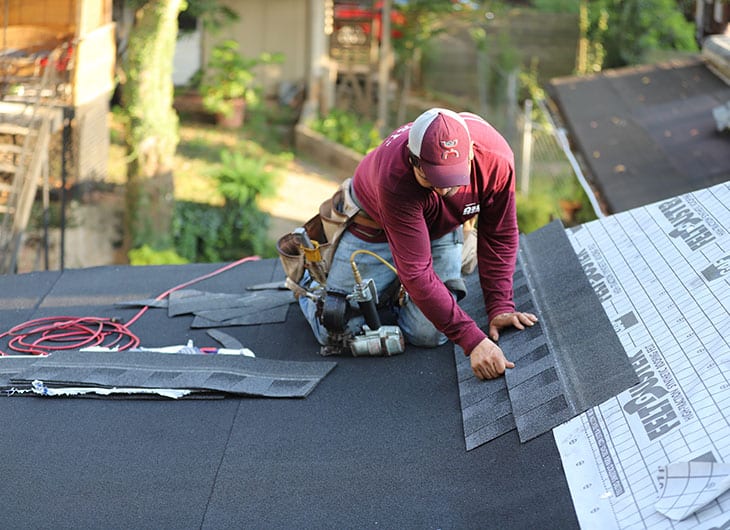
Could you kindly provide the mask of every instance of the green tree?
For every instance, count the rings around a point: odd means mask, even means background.
[[[173,60],[178,31],[178,16],[182,10],[189,10],[192,15],[202,19],[206,28],[211,31],[237,19],[236,14],[216,0],[128,0],[127,6],[135,12],[123,60],[122,107],[128,156],[127,173],[127,245],[132,249],[147,245],[154,250],[168,249],[173,247],[172,228],[174,204],[173,162],[178,143],[178,117],[172,105],[174,88],[172,78]]]
[[[447,0],[409,0],[408,2],[396,4],[394,8],[403,16],[397,18],[393,25],[393,29],[399,36],[393,42],[393,46],[396,57],[396,76],[400,78],[401,96],[397,114],[397,123],[405,122],[406,99],[411,89],[412,77],[417,67],[420,63],[422,51],[433,37],[445,30],[445,23],[449,20],[445,15],[461,9],[470,9],[469,4]]]
[[[134,16],[124,63],[125,80],[122,89],[122,98],[128,156],[127,177],[127,234],[129,247],[133,249],[147,244],[154,249],[160,250],[172,247],[172,223],[174,208],[173,161],[178,142],[178,117],[172,106],[173,94],[172,68],[177,32],[177,18],[184,0],[135,0],[133,4]]]
[[[589,40],[602,48],[603,68],[613,68],[647,62],[651,53],[659,50],[696,51],[697,45],[694,36],[694,27],[685,17],[676,0],[593,0],[588,3],[589,22],[587,29]]]

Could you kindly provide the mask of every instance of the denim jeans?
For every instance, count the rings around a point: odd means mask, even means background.
[[[353,252],[360,249],[369,250],[392,264],[392,255],[388,243],[368,243],[346,231],[341,238],[331,264],[327,281],[327,290],[345,294],[351,294],[355,283],[350,258]],[[444,344],[447,340],[446,336],[436,329],[413,302],[409,300],[401,307],[396,307],[397,323],[409,343],[419,346],[434,347]],[[461,277],[463,232],[460,226],[455,231],[431,242],[431,248],[434,271],[443,282]],[[355,256],[355,262],[363,280],[373,279],[380,299],[396,279],[396,275],[375,257],[362,253]],[[327,331],[316,317],[316,303],[306,297],[300,297],[299,302],[302,312],[309,323],[318,342],[322,345],[327,344]],[[348,320],[347,327],[354,334],[358,334],[365,320],[361,315]],[[305,281],[309,280],[305,274]],[[351,302],[354,308],[356,303]]]

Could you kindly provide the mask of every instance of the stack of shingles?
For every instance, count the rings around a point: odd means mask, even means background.
[[[516,428],[522,442],[526,442],[638,383],[638,379],[618,338],[575,254],[560,222],[556,221],[539,230],[521,238],[518,264],[514,277],[514,298],[517,310],[538,314],[539,322],[524,331],[506,330],[501,333],[500,344],[507,358],[515,363],[515,368],[507,370],[505,377],[487,381],[479,381],[471,370],[469,359],[459,347],[454,347],[466,447],[470,450]],[[488,327],[478,276],[474,274],[466,278],[469,295],[462,302],[462,306],[485,332]]]
[[[154,395],[169,397],[209,397],[231,395],[274,397],[306,397],[335,366],[335,362],[302,362],[270,360],[241,355],[191,353],[183,348],[184,354],[142,349],[135,351],[56,351],[47,356],[7,356],[0,363],[0,388],[8,395],[109,395],[129,397]],[[289,305],[293,300],[291,292],[272,284],[242,295],[234,295],[181,289],[162,300],[155,299],[127,302],[120,305],[129,306],[167,307],[169,316],[195,314],[192,326],[196,328],[262,324],[285,321]],[[227,348],[244,349],[232,336],[211,328],[208,333]]]
[[[163,353],[154,351],[133,351],[111,352],[89,351],[58,351],[46,356],[31,358],[10,356],[0,362],[0,387],[9,395],[111,395],[128,397],[153,395],[169,397],[207,397],[231,395],[274,397],[306,397],[335,366],[335,362],[308,362],[282,361],[249,357],[244,355]]]
[[[289,305],[294,301],[291,291],[284,288],[282,281],[277,283],[263,285],[244,294],[212,293],[191,289],[175,291],[162,300],[151,299],[132,301],[121,304],[130,307],[143,306],[167,308],[170,317],[186,314],[196,315],[191,326],[195,328],[205,328],[242,325],[250,325],[285,322]]]

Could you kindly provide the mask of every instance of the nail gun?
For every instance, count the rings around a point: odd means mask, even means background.
[[[401,329],[397,326],[382,326],[377,308],[378,298],[376,286],[372,279],[362,279],[354,259],[350,259],[355,281],[352,293],[347,295],[327,290],[321,314],[321,320],[328,332],[328,344],[323,346],[320,353],[325,356],[340,353],[345,349],[349,349],[354,356],[390,356],[404,352],[405,342]],[[351,315],[350,308],[350,301],[356,302],[361,313],[365,320],[360,333],[354,334],[347,330],[347,324]]]
[[[405,348],[405,341],[401,329],[397,326],[382,326],[377,309],[378,293],[373,279],[362,279],[353,256],[350,261],[355,281],[353,290],[349,295],[325,289],[316,294],[299,288],[307,296],[317,302],[319,309],[319,319],[328,332],[328,342],[319,352],[323,355],[341,354],[350,351],[353,356],[388,356],[402,353]],[[302,251],[312,278],[320,285],[326,285],[326,267],[320,253],[318,244],[310,239],[304,228],[298,228],[294,232],[300,235]],[[360,332],[354,333],[346,327],[352,315],[350,301],[356,303],[365,320]]]

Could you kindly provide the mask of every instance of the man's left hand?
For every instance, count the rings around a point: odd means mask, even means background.
[[[490,322],[488,335],[493,341],[497,341],[499,338],[499,330],[512,326],[520,330],[524,330],[526,326],[531,327],[537,322],[537,318],[533,313],[519,312],[510,312],[497,315]]]

